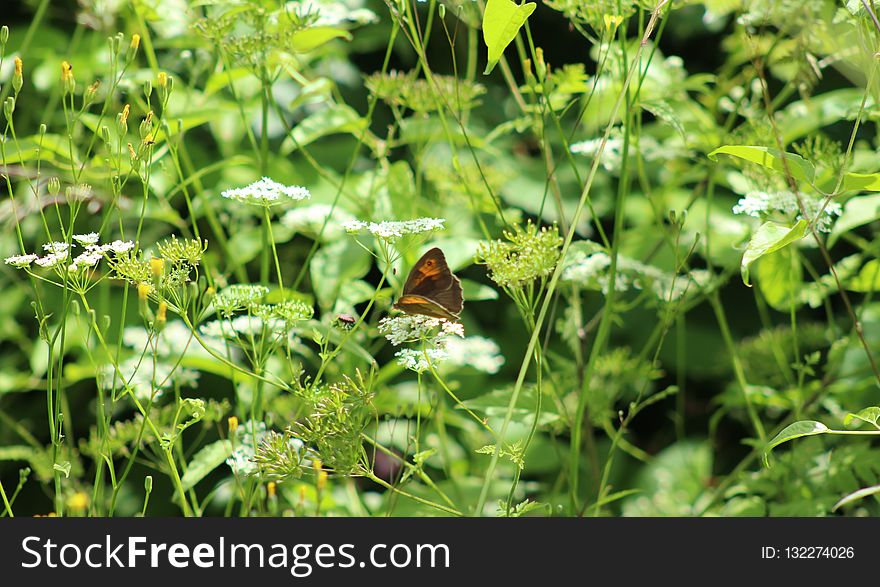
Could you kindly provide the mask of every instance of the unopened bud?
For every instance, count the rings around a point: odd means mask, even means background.
[[[126,57],[127,61],[130,62],[134,60],[137,54],[138,49],[140,44],[140,35],[136,33],[132,36],[131,40]]]
[[[61,187],[60,181],[58,177],[51,177],[48,182],[47,188],[48,192],[52,197],[57,196],[60,191]]]
[[[16,56],[14,61],[15,63],[15,68],[12,81],[14,92],[17,95],[20,91],[23,84],[23,63],[20,57]]]
[[[75,90],[75,79],[73,73],[73,69],[70,63],[66,61],[63,61],[61,67],[61,74],[62,88],[64,95],[73,94]]]

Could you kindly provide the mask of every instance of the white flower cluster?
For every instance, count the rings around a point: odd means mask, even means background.
[[[222,197],[230,199],[246,204],[265,206],[271,206],[283,202],[282,198],[297,201],[307,199],[311,197],[310,191],[306,188],[301,186],[287,186],[274,181],[267,177],[263,177],[262,179],[242,188],[235,188],[226,190],[221,193]]]
[[[439,346],[434,348],[428,348],[423,351],[408,348],[399,350],[395,354],[398,364],[409,370],[421,373],[428,370],[432,364],[435,366],[448,358],[448,354],[445,348]]]
[[[395,353],[399,364],[408,369],[418,372],[423,372],[429,368],[429,363],[436,365],[447,358],[446,344],[449,338],[453,336],[464,337],[464,329],[461,323],[420,315],[401,315],[393,317],[384,317],[379,324],[379,331],[383,333],[393,346],[411,342],[425,342],[425,350],[409,349],[402,349]]]
[[[777,212],[785,214],[796,214],[797,221],[803,218],[797,198],[791,191],[766,192],[762,191],[752,191],[738,201],[732,210],[734,214],[742,214],[757,218],[770,213]],[[816,228],[822,232],[830,232],[834,217],[841,216],[842,208],[838,202],[829,202],[823,207],[823,200],[801,194],[801,201],[808,216],[807,221],[816,221]]]
[[[394,347],[404,343],[419,341],[425,339],[444,338],[450,335],[464,336],[464,329],[461,323],[420,315],[401,315],[392,317],[384,317],[379,324],[379,331],[384,334]],[[440,332],[435,332],[436,327],[440,327]]]
[[[446,343],[445,348],[449,363],[462,367],[469,366],[480,371],[491,374],[497,373],[506,361],[500,352],[500,348],[495,341],[481,336],[470,336],[462,339],[450,338]]]
[[[703,270],[694,270],[687,274],[674,275],[658,268],[623,256],[618,256],[615,290],[621,292],[631,289],[643,289],[647,284],[661,301],[676,301],[688,292],[697,290],[709,283],[711,272]],[[611,264],[611,257],[603,250],[596,249],[589,252],[581,250],[574,251],[566,261],[560,278],[564,281],[598,289],[607,295],[610,284],[610,278],[607,272]]]
[[[344,224],[355,220],[351,214],[339,206],[334,208],[327,204],[314,204],[289,210],[280,219],[281,224],[299,232],[303,232],[315,237],[320,234],[325,222],[327,223],[322,236],[323,240],[334,240],[345,233]]]
[[[409,235],[435,231],[444,229],[445,220],[436,218],[419,218],[405,221],[384,221],[379,223],[356,220],[346,222],[342,225],[346,231],[353,234],[358,234],[365,231],[380,239],[391,242],[405,235]]]
[[[101,245],[97,244],[100,236],[96,233],[74,235],[72,239],[84,247],[84,251],[76,257],[72,261],[65,269],[70,273],[76,273],[81,269],[95,267],[107,253],[121,254],[134,249],[134,242],[128,241],[116,240],[110,243]],[[60,268],[70,259],[72,247],[77,245],[64,242],[52,242],[41,245],[46,254],[41,257],[35,254],[28,254],[12,256],[5,259],[6,264],[16,268],[27,269],[33,264],[43,268],[54,269]]]

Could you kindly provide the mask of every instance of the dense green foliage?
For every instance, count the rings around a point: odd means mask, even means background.
[[[81,0],[66,7],[30,0],[0,30],[0,242],[7,258],[0,274],[0,515],[643,515],[876,515],[880,509],[879,403],[880,287],[879,24],[870,2],[821,0],[555,0],[519,4],[513,0],[213,0]],[[436,245],[461,279],[465,301],[460,323],[401,313],[392,307],[420,254]]]

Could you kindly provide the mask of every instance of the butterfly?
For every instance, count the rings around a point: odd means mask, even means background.
[[[458,322],[463,305],[462,287],[459,280],[450,270],[442,251],[435,247],[424,254],[413,267],[405,283],[402,295],[393,306],[408,314],[419,314]]]

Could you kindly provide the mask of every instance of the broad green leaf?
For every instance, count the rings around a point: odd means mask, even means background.
[[[742,259],[741,266],[741,273],[743,281],[746,285],[750,285],[749,278],[750,267],[756,261],[764,256],[780,250],[803,237],[806,231],[808,224],[806,220],[801,220],[792,227],[769,221],[760,226],[752,236]]]
[[[861,425],[859,423],[867,423],[871,424],[875,427],[880,428],[877,421],[880,421],[880,407],[872,406],[859,411],[858,413],[849,413],[844,420],[844,425],[848,427]]]
[[[310,27],[292,34],[290,47],[295,52],[302,53],[310,51],[337,38],[343,38],[350,41],[352,38],[351,34],[345,30],[327,26],[320,26],[316,27]]]
[[[369,254],[352,239],[335,242],[331,245],[322,247],[314,256],[311,262],[310,269],[314,292],[322,309],[326,311],[332,308],[338,296],[340,288],[353,281],[361,278],[369,272],[372,259]]]
[[[880,218],[880,194],[860,196],[851,198],[844,206],[843,212],[840,217],[836,220],[828,239],[828,247],[833,246],[840,237],[851,229],[862,226]]]
[[[844,175],[842,186],[843,191],[880,191],[880,173],[863,174],[861,173],[848,173]]]
[[[510,0],[488,0],[484,14],[482,24],[484,40],[488,49],[488,60],[484,75],[489,74],[500,59],[507,46],[513,41],[520,29],[535,9],[537,5],[531,2],[520,5]]]
[[[835,511],[843,506],[866,497],[880,493],[880,485],[876,485],[869,487],[863,488],[851,493],[840,500],[833,506],[832,511]]]
[[[745,160],[779,172],[784,172],[783,159],[787,161],[789,170],[794,178],[802,181],[813,182],[815,175],[815,170],[812,164],[795,153],[783,153],[776,149],[758,146],[725,145],[709,153],[708,157],[714,161],[719,154],[725,154]]]
[[[845,284],[845,288],[850,291],[863,292],[872,292],[880,289],[880,260],[874,259],[866,263],[855,277]]]
[[[765,446],[764,451],[764,464],[769,466],[768,458],[771,451],[776,447],[786,442],[803,437],[828,433],[830,431],[822,422],[805,420],[796,422],[783,429],[778,435]]]
[[[310,115],[298,123],[292,132],[290,137],[286,138],[281,148],[282,154],[287,155],[299,147],[305,146],[326,135],[343,133],[358,134],[367,127],[367,122],[353,109],[346,105],[334,105]]]
[[[793,303],[796,308],[800,304],[799,293],[801,291],[803,270],[795,248],[791,247],[786,247],[782,249],[766,255],[757,263],[755,273],[761,291],[768,304],[776,310],[783,312],[789,312]]]
[[[231,442],[227,440],[218,440],[204,447],[195,454],[189,464],[185,473],[181,479],[181,483],[184,491],[188,491],[217,467],[223,463],[231,455],[233,448]]]

